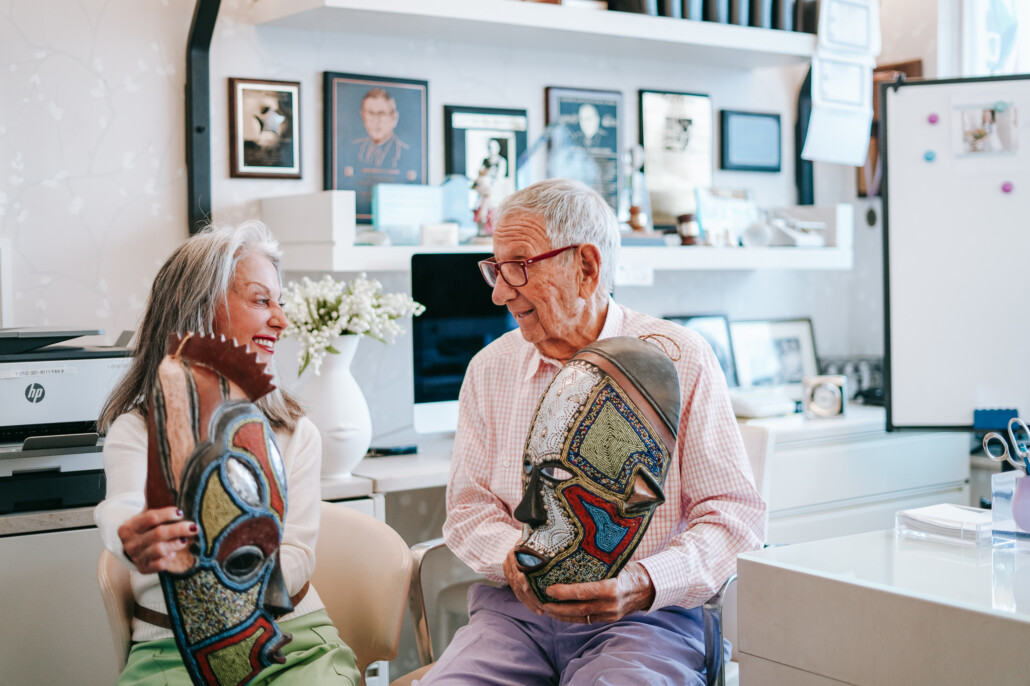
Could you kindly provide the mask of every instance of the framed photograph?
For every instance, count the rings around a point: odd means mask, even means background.
[[[485,172],[491,179],[491,196],[496,195],[498,201],[516,190],[517,160],[527,149],[528,116],[525,109],[504,109],[445,105],[444,113],[445,174],[461,174],[473,182]]]
[[[708,96],[701,94],[646,90],[642,90],[638,92],[639,128],[640,141],[644,151],[644,170],[650,197],[653,220],[656,229],[675,229],[679,215],[696,213],[695,189],[712,185],[712,151],[713,129],[711,100]]]
[[[621,134],[622,93],[617,91],[596,91],[570,88],[546,87],[546,120],[549,127],[553,126],[547,162],[547,175],[552,178],[556,177],[577,179],[598,191],[615,210],[618,206],[618,197],[622,174],[619,162],[619,152],[622,148]]]
[[[727,386],[732,387],[738,386],[734,353],[730,333],[728,318],[721,314],[709,314],[705,315],[671,315],[663,318],[672,321],[695,331],[701,335],[711,346],[726,378]]]
[[[230,177],[273,178],[301,178],[300,153],[300,83],[238,78],[229,78],[230,149]]]
[[[329,190],[354,190],[356,194],[356,220],[360,223],[372,223],[372,189],[378,183],[425,184],[427,180],[427,119],[428,81],[328,72],[324,73],[324,189]]]
[[[953,114],[955,150],[957,156],[1013,155],[1019,150],[1018,130],[1019,126],[1018,109],[1015,102],[1001,100],[996,102],[955,106]]]
[[[806,318],[786,320],[764,320],[731,322],[730,332],[736,363],[738,381],[742,387],[800,385],[802,377],[818,375],[818,366],[814,343],[811,320]]]
[[[779,114],[721,110],[720,115],[721,143],[720,148],[720,168],[727,170],[766,172],[779,172],[781,168],[781,131]]]

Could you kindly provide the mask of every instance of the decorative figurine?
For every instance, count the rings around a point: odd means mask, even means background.
[[[497,204],[492,192],[494,183],[493,168],[485,164],[480,170],[479,175],[474,184],[473,188],[480,198],[472,218],[477,223],[479,237],[492,236],[495,215]]]

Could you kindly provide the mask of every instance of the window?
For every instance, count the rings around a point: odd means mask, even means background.
[[[961,0],[962,76],[989,76],[1024,73],[1030,72],[1030,0]]]

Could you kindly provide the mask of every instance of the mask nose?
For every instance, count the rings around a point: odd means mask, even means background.
[[[275,552],[275,561],[264,595],[264,606],[275,618],[291,612],[294,608],[287,590],[282,574],[278,551]]]
[[[547,522],[547,513],[543,501],[540,484],[540,475],[538,467],[533,466],[525,491],[524,496],[514,512],[514,518],[534,528],[541,526]]]

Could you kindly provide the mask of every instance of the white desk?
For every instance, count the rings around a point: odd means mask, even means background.
[[[388,493],[425,488],[445,486],[448,480],[453,446],[453,434],[428,435],[418,442],[418,454],[385,457],[367,458],[361,461],[353,470],[353,475],[371,480],[374,493]]]
[[[880,531],[743,553],[738,560],[738,656],[743,686],[808,686],[845,684],[879,686],[922,684],[1024,684],[1029,682],[1025,646],[1030,645],[1030,553],[957,546],[895,537],[892,531]]]
[[[942,502],[969,504],[969,437],[963,432],[887,432],[884,408],[853,405],[841,418],[807,419],[799,414],[773,418],[746,420],[746,424],[766,427],[773,433],[774,447],[767,460],[769,521],[768,542],[796,543],[892,527],[895,511]]]

